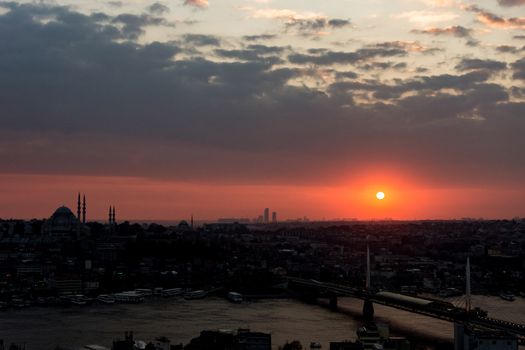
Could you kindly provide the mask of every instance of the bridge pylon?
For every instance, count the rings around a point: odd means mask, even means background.
[[[363,306],[363,316],[367,324],[374,322],[374,307],[372,302],[367,298],[365,298]],[[366,293],[369,293],[371,289],[371,272],[370,255],[370,251],[368,239],[367,235],[367,243],[366,266],[366,282],[365,287]]]

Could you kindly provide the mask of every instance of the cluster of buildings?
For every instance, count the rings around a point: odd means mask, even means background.
[[[168,338],[164,337],[160,337],[148,342],[134,339],[133,332],[126,332],[123,340],[114,340],[111,350],[136,350],[140,349],[149,350],[272,350],[271,334],[259,332],[254,332],[249,329],[238,329],[237,331],[229,330],[216,330],[218,331],[205,330],[201,332],[200,336],[192,339],[189,344],[172,344]],[[109,350],[103,346],[95,345],[87,345],[83,349],[102,350]]]
[[[498,295],[503,292],[518,296],[525,291],[525,223],[519,220],[483,221],[292,223],[278,223],[274,225],[257,225],[237,223],[206,224],[198,227],[183,221],[176,225],[116,223],[115,208],[110,206],[108,223],[86,222],[86,201],[78,201],[77,216],[68,207],[60,207],[46,220],[0,220],[0,302],[9,302],[11,298],[33,300],[40,296],[71,293],[106,293],[139,288],[172,287],[199,288],[222,286],[248,294],[275,293],[272,289],[285,275],[364,286],[366,244],[370,245],[372,260],[372,277],[375,288],[412,294],[424,292],[446,297],[461,294],[464,288],[465,257],[470,256],[472,273],[472,290],[474,294]]]
[[[271,218],[270,215],[270,208],[265,208],[262,215],[260,215],[256,218],[252,219],[248,218],[219,218],[216,222],[223,224],[231,224],[235,223],[246,224],[270,224],[270,223],[274,224],[278,223],[277,215],[276,211],[271,212]]]

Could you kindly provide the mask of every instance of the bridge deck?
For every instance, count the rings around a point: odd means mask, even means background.
[[[525,343],[525,325],[488,317],[484,317],[474,314],[467,314],[464,310],[446,302],[435,300],[420,298],[387,292],[374,293],[365,290],[337,284],[296,278],[289,278],[289,282],[296,286],[301,286],[309,290],[314,290],[320,293],[329,294],[337,296],[346,296],[361,299],[367,299],[375,303],[418,314],[451,322],[463,322],[491,329],[496,329],[510,332],[519,336],[522,344]]]

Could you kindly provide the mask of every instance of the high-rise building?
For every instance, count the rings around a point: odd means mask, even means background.
[[[273,211],[275,212],[272,212],[272,223],[276,223],[277,221],[277,212]]]
[[[264,223],[267,223],[265,224],[269,223],[269,208],[265,208],[264,211]]]

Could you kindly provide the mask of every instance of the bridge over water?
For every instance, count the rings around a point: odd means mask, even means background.
[[[451,303],[435,299],[422,298],[389,292],[374,292],[359,288],[338,284],[298,278],[288,277],[288,288],[294,291],[298,294],[308,298],[316,298],[325,297],[329,299],[331,308],[337,308],[337,297],[351,297],[364,300],[367,303],[374,303],[455,323],[464,323],[489,329],[506,331],[518,336],[521,345],[525,345],[525,324],[511,322],[490,317],[477,310],[468,311],[465,309],[457,307]]]

